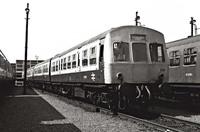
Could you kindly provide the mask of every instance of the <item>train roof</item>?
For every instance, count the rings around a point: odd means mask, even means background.
[[[61,53],[54,56],[53,58],[55,58],[63,55],[67,53],[76,49],[78,49],[87,44],[96,40],[99,40],[105,38],[106,35],[110,32],[116,28],[112,28],[112,29],[106,31],[94,37],[79,44]]]
[[[63,52],[54,56],[53,58],[56,58],[61,56],[67,53],[76,49],[78,49],[87,44],[92,42],[96,40],[100,40],[106,37],[107,34],[113,31],[121,28],[134,27],[141,28],[145,29],[152,30],[161,34],[162,34],[162,33],[153,29],[151,29],[146,27],[138,26],[128,25],[126,26],[122,26],[114,28],[112,28],[96,36],[81,43]]]
[[[167,48],[171,47],[178,46],[186,44],[188,44],[200,41],[200,35],[198,35],[190,37],[177,40],[166,43]]]

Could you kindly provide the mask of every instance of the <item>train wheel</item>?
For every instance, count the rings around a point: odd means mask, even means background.
[[[94,94],[92,98],[92,102],[94,105],[98,105],[99,104],[99,100],[97,94]]]
[[[128,101],[127,97],[123,94],[124,95],[120,95],[119,104],[119,108],[120,110],[124,110],[128,108]]]
[[[108,108],[113,111],[114,108],[113,101],[110,97],[109,100],[107,104]]]

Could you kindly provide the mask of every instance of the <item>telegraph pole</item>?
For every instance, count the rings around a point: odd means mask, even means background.
[[[26,84],[27,72],[27,55],[28,41],[28,23],[29,17],[28,19],[30,9],[29,8],[29,3],[27,3],[27,8],[25,9],[26,13],[26,29],[25,44],[25,52],[24,67],[24,89],[23,94],[26,94],[26,88],[27,82]]]

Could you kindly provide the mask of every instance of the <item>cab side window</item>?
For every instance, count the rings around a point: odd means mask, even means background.
[[[130,60],[129,53],[129,43],[123,42],[114,42],[113,45],[114,61],[117,62],[126,62]]]

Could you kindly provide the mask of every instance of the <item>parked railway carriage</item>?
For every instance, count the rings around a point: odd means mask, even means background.
[[[42,63],[38,64],[33,68],[29,69],[33,73],[28,76],[29,80],[37,82],[43,88],[71,96],[82,97],[92,101],[94,104],[104,103],[112,106],[112,102],[119,97],[119,108],[124,109],[131,105],[136,104],[147,107],[154,97],[158,92],[161,85],[168,81],[168,62],[165,42],[163,34],[155,30],[144,27],[134,26],[121,26],[123,27],[113,28],[90,39],[64,52],[59,54],[48,60]],[[119,95],[112,93],[119,93]],[[45,70],[45,65],[47,69]],[[45,76],[47,76],[45,80]]]
[[[199,66],[200,60],[200,52],[199,54],[200,48],[200,35],[196,35],[198,36],[195,36],[179,40],[167,43],[167,51],[169,55],[170,64],[169,71],[169,80],[171,88],[170,95],[170,97],[173,97],[178,99],[182,99],[186,100],[191,101],[191,99],[195,101],[199,101],[200,89],[200,64]]]
[[[11,65],[7,60],[5,56],[1,50],[0,51],[0,86],[5,86],[5,85],[13,83],[13,76],[14,72]]]

